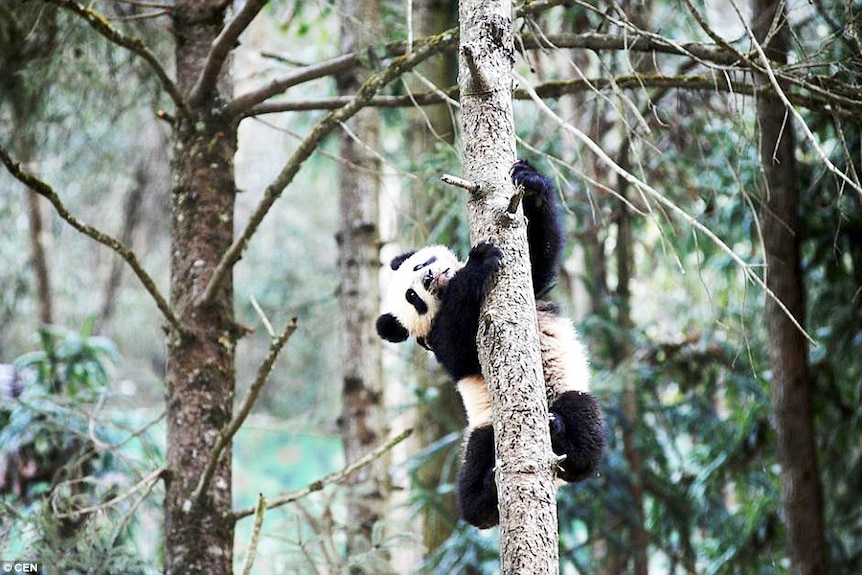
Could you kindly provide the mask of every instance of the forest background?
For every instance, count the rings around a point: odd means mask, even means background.
[[[0,394],[0,558],[36,559],[62,573],[232,572],[498,572],[496,535],[459,524],[451,492],[464,420],[459,401],[445,376],[417,346],[382,347],[373,332],[387,260],[404,248],[437,241],[468,253],[465,192],[440,183],[441,173],[461,173],[456,69],[457,4],[450,2],[137,1],[10,0],[0,3],[0,206]],[[862,243],[860,119],[862,115],[860,3],[851,1],[653,2],[531,2],[514,4],[517,152],[554,178],[565,200],[569,248],[554,297],[575,320],[592,353],[595,390],[607,411],[609,448],[597,477],[558,491],[561,573],[856,573],[862,571],[862,425]]]

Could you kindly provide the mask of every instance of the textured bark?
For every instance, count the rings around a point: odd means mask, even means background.
[[[621,403],[624,420],[622,428],[623,451],[630,470],[630,494],[633,505],[626,518],[629,523],[630,538],[628,544],[628,552],[633,558],[633,574],[646,575],[648,570],[647,530],[644,504],[643,457],[637,435],[641,422],[640,406],[638,400],[637,379],[634,373],[624,373]],[[617,259],[617,278],[616,299],[618,307],[618,325],[622,334],[613,358],[614,367],[624,366],[631,361],[632,349],[628,335],[632,332],[634,323],[631,317],[631,304],[630,280],[634,276],[633,237],[631,214],[625,202],[621,201],[618,206],[616,255]],[[629,149],[627,139],[619,156],[619,165],[626,170],[630,168],[628,159]],[[617,187],[621,200],[628,196],[628,183],[619,177]],[[617,559],[612,559],[608,566],[613,566]]]
[[[45,238],[47,233],[44,229],[40,197],[30,189],[27,193],[28,201],[28,215],[30,232],[32,263],[37,295],[37,311],[40,323],[49,324],[53,323],[53,301],[52,290],[45,246]]]
[[[770,362],[772,371],[771,393],[777,439],[778,458],[781,465],[781,499],[791,573],[799,575],[826,573],[822,494],[815,443],[812,401],[812,384],[808,361],[808,346],[805,337],[773,299],[766,298],[765,317],[768,329]],[[802,325],[805,319],[804,286],[801,268],[797,182],[794,156],[795,148],[791,121],[780,100],[765,92],[757,101],[757,114],[760,133],[760,159],[765,185],[760,213],[765,251],[767,286]],[[778,64],[787,62],[788,31],[784,23],[784,3],[777,0],[755,0],[753,7],[754,32],[759,41],[770,38],[764,50],[771,61]],[[772,26],[779,11],[778,29]]]
[[[231,506],[231,454],[228,446],[198,504],[191,496],[199,481],[220,431],[230,422],[235,382],[234,356],[235,334],[232,279],[228,276],[206,306],[196,305],[215,268],[232,241],[235,193],[233,159],[236,149],[236,125],[217,116],[218,103],[230,96],[230,81],[225,75],[201,105],[189,108],[190,117],[178,116],[173,130],[173,170],[170,301],[184,333],[170,330],[167,343],[167,474],[165,502],[165,573],[232,573],[233,522],[228,519]],[[173,27],[176,38],[177,87],[186,96],[200,75],[208,50],[221,29],[224,18],[224,1],[196,2],[180,0],[173,10]]]
[[[381,364],[381,344],[374,328],[374,320],[379,310],[379,196],[381,184],[380,161],[374,153],[379,141],[379,111],[365,108],[346,123],[353,135],[343,131],[340,137],[340,155],[343,161],[340,176],[340,209],[339,248],[340,304],[345,323],[342,332],[342,356],[343,376],[341,430],[345,459],[349,464],[377,447],[388,436],[388,423],[385,411]],[[348,481],[347,502],[348,554],[369,551],[373,526],[385,517],[389,492],[388,457],[383,457],[351,475]],[[377,0],[350,0],[342,5],[342,52],[347,53],[370,47],[377,39],[374,33],[380,17]],[[355,68],[337,78],[339,94],[354,94],[363,81],[362,69]]]
[[[513,39],[510,1],[461,0],[459,7],[460,25],[459,77],[466,177],[481,186],[470,198],[469,207],[472,243],[490,239],[503,250],[502,267],[484,302],[478,336],[480,360],[491,397],[497,458],[496,479],[500,506],[501,566],[502,573],[558,573],[558,544],[555,488],[553,478],[553,461],[542,372],[525,224],[520,205],[514,214],[507,211],[514,191],[507,176],[516,155],[512,106]]]

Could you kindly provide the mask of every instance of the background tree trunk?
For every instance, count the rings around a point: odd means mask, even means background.
[[[379,310],[379,199],[381,184],[381,163],[375,151],[379,145],[379,111],[369,107],[360,111],[347,124],[349,131],[340,133],[340,195],[339,254],[340,302],[344,323],[342,331],[342,355],[343,375],[341,431],[346,463],[351,463],[376,447],[388,434],[381,366],[381,343],[374,329],[374,320]],[[390,489],[389,472],[389,457],[384,457],[354,473],[348,480],[347,503],[348,555],[370,550],[373,526],[385,516]],[[349,0],[344,2],[341,18],[341,47],[343,53],[362,52],[375,44],[380,12],[377,0]],[[355,68],[337,78],[339,95],[355,94],[364,79],[362,68]]]
[[[229,518],[232,503],[231,453],[228,445],[200,502],[191,499],[218,436],[231,418],[235,384],[234,348],[237,332],[234,316],[231,271],[206,306],[197,304],[214,270],[233,239],[235,188],[232,163],[236,149],[236,124],[217,116],[213,101],[224,101],[231,96],[231,80],[224,73],[212,93],[205,95],[198,106],[189,105],[189,117],[178,115],[173,129],[173,193],[170,294],[172,307],[185,333],[169,332],[167,343],[167,474],[165,502],[165,573],[231,574],[234,524]],[[173,11],[177,84],[182,93],[188,95],[200,75],[210,46],[221,30],[225,11],[224,1],[199,2],[179,0]]]
[[[53,323],[53,301],[52,290],[45,246],[47,233],[44,229],[40,197],[30,189],[27,194],[28,200],[28,213],[31,242],[31,256],[37,296],[37,313],[40,322],[47,325]]]
[[[481,187],[468,201],[472,243],[490,239],[503,250],[502,266],[484,304],[478,338],[480,360],[491,397],[497,458],[496,480],[499,495],[501,568],[503,573],[558,573],[558,542],[555,487],[553,480],[551,447],[525,225],[520,203],[515,214],[508,211],[514,191],[507,174],[516,156],[512,104],[512,66],[514,58],[510,2],[502,1],[461,0],[459,7],[460,25],[459,81],[463,135],[465,176]]]
[[[777,438],[778,459],[781,466],[781,496],[791,573],[800,575],[826,573],[825,563],[822,495],[814,436],[811,381],[808,359],[808,345],[804,336],[772,298],[766,297],[765,314],[769,336],[769,353],[772,372],[771,392]],[[800,258],[800,233],[794,138],[789,115],[778,97],[767,92],[757,99],[757,114],[760,133],[760,159],[764,180],[764,188],[760,213],[765,251],[767,286],[801,325],[805,320],[804,289]],[[785,24],[784,3],[777,0],[756,0],[753,4],[753,28],[758,41],[763,42],[766,56],[774,63],[787,63],[788,36]],[[761,78],[760,83],[767,84],[768,80]]]

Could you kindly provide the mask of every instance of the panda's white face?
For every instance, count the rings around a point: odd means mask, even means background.
[[[407,331],[412,336],[425,339],[430,333],[434,317],[438,311],[443,290],[448,282],[464,264],[445,246],[437,245],[420,249],[402,261],[395,270],[387,295],[385,311],[393,316]]]

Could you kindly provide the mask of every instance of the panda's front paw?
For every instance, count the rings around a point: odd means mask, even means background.
[[[546,178],[539,173],[527,160],[519,160],[514,163],[510,169],[510,174],[512,181],[515,186],[523,187],[526,196],[530,196],[541,192],[549,186]]]
[[[502,258],[502,251],[494,244],[488,241],[484,241],[479,243],[471,249],[469,256],[468,263],[481,266],[489,272],[494,272],[499,269]]]

